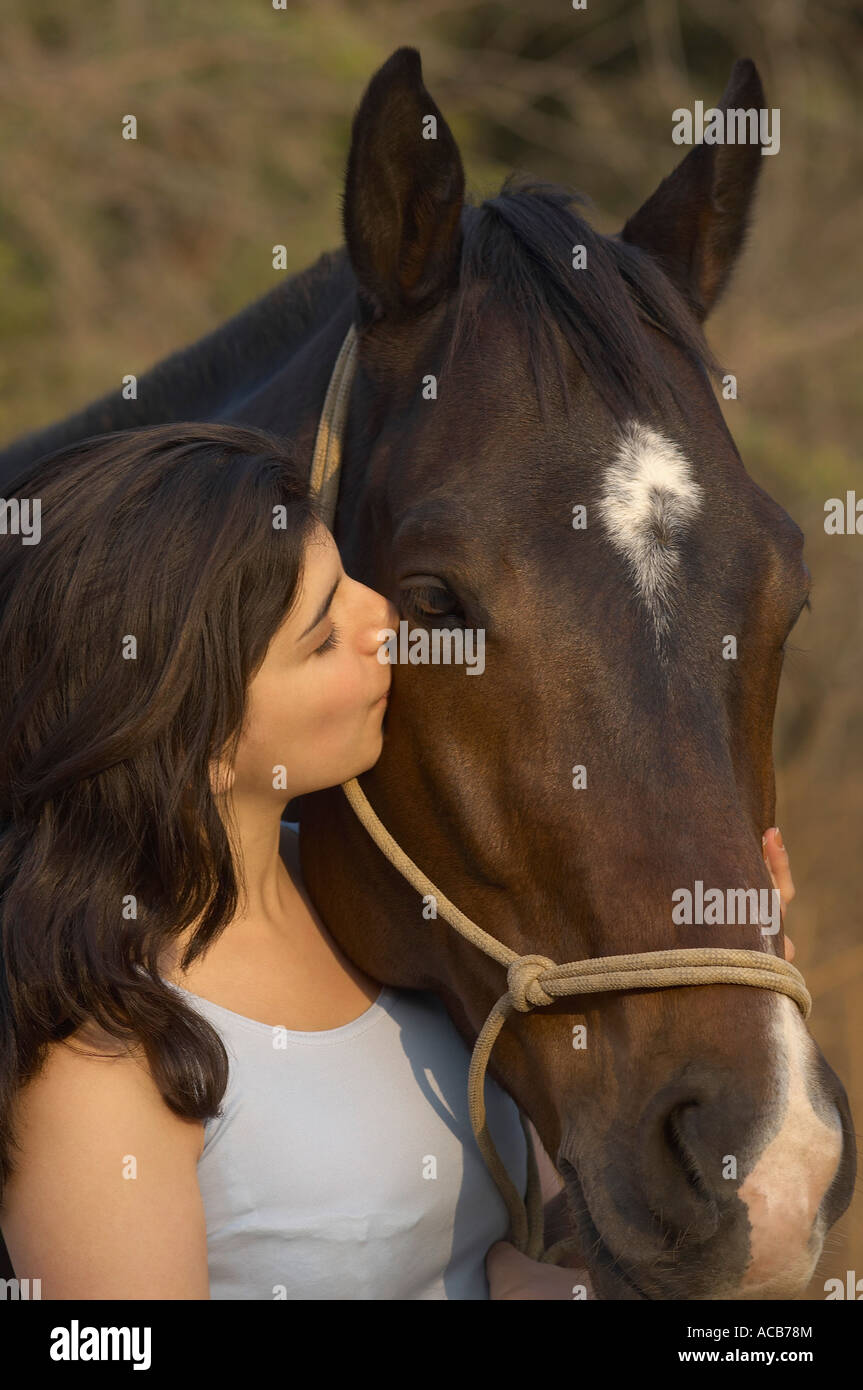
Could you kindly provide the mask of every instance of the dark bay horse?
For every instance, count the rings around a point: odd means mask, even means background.
[[[289,436],[308,463],[332,365],[350,323],[359,329],[359,365],[349,411],[335,535],[349,573],[392,597],[411,627],[483,629],[486,672],[471,679],[465,667],[396,665],[383,756],[361,782],[375,810],[402,847],[464,912],[514,949],[566,961],[621,952],[710,945],[783,952],[783,938],[751,925],[675,925],[671,897],[680,888],[770,889],[760,835],[775,820],[771,727],[785,643],[808,593],[800,529],[747,475],[714,397],[701,325],[725,285],[742,244],[762,158],[759,145],[696,145],[615,238],[595,233],[559,187],[508,179],[499,195],[477,206],[466,201],[461,157],[448,125],[423,84],[418,52],[403,47],[373,77],[354,120],[343,207],[346,244],[141,378],[137,402],[112,394],[0,454],[0,488],[48,449],[101,431],[176,420],[214,419],[254,424]],[[742,986],[712,985],[566,999],[507,1023],[491,1069],[532,1120],[565,1181],[571,1219],[601,1298],[629,1300],[792,1297],[807,1285],[828,1230],[851,1201],[856,1157],[847,1097],[788,997]],[[350,957],[384,983],[437,992],[469,1045],[505,984],[502,969],[437,921],[380,853],[337,788],[306,798],[302,806],[301,867],[319,912]],[[753,64],[736,63],[720,108],[764,108],[764,96]]]

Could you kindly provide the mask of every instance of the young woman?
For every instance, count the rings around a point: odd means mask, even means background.
[[[348,577],[289,454],[277,439],[258,430],[222,425],[175,424],[98,437],[42,460],[16,488],[18,498],[40,499],[41,538],[31,546],[8,534],[0,546],[0,979],[0,1225],[18,1278],[38,1278],[47,1299],[321,1299],[570,1298],[577,1273],[529,1262],[505,1242],[507,1214],[473,1141],[465,1102],[469,1052],[433,995],[382,988],[344,957],[304,891],[294,831],[279,820],[288,800],[363,773],[380,757],[390,671],[377,660],[380,630],[399,621],[389,601]],[[524,1190],[527,1158],[515,1104],[488,1078],[489,1125],[507,1167]],[[546,1160],[546,1197],[558,1187]]]

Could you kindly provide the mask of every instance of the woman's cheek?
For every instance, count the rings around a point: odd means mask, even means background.
[[[334,719],[350,722],[362,714],[373,698],[369,693],[369,678],[357,666],[356,661],[347,659],[339,663],[333,662],[314,692],[315,709],[322,722],[330,723]]]

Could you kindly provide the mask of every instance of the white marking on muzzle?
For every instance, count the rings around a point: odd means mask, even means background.
[[[613,461],[606,474],[599,510],[613,544],[624,557],[660,638],[667,629],[672,610],[674,579],[680,556],[678,543],[682,530],[700,508],[704,490],[695,482],[688,459],[674,442],[649,427],[632,420],[624,427]]]
[[[776,996],[772,1037],[773,1061],[779,1092],[770,1114],[765,1117],[765,1130],[773,1135],[737,1193],[747,1207],[750,1226],[750,1262],[744,1274],[740,1291],[746,1299],[791,1297],[797,1295],[812,1276],[825,1232],[817,1211],[836,1173],[842,1151],[842,1128],[838,1113],[828,1120],[815,1111],[806,1085],[813,1077],[813,1046],[795,1004],[788,998]]]

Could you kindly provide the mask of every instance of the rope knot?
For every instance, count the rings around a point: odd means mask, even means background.
[[[521,1012],[527,1012],[536,1007],[541,1007],[553,1003],[556,996],[549,995],[539,980],[539,976],[556,968],[555,962],[541,955],[532,954],[517,958],[510,963],[507,972],[508,991],[515,1009]]]

